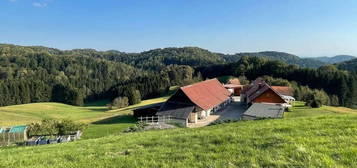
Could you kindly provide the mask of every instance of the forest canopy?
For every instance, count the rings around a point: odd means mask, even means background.
[[[322,64],[316,62],[305,63],[309,61],[290,54],[277,52],[243,53],[230,55],[211,52],[197,47],[171,48],[157,49],[139,53],[126,53],[113,50],[107,51],[98,51],[90,49],[61,50],[37,46],[33,47],[0,44],[0,106],[48,101],[59,102],[76,105],[81,105],[85,102],[106,99],[114,99],[120,97],[127,97],[130,104],[136,103],[140,100],[159,96],[168,91],[171,86],[181,86],[208,78],[224,76],[244,76],[251,80],[265,75],[290,81],[294,81],[299,85],[325,91],[330,96],[337,96],[341,106],[353,106],[356,101],[356,73],[339,70],[340,66]],[[320,67],[318,68],[303,68],[307,67]],[[291,62],[291,65],[284,62]]]

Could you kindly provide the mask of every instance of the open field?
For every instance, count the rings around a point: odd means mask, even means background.
[[[139,104],[120,109],[112,110],[108,110],[107,106],[88,106],[82,107],[74,106],[58,103],[38,103],[0,107],[0,116],[1,114],[0,123],[1,126],[7,126],[23,124],[30,124],[28,123],[39,121],[46,118],[65,119],[69,119],[81,122],[89,123],[113,116],[130,113],[132,109],[142,106],[154,103],[165,101],[168,97],[163,97],[161,98],[151,99],[143,101]]]
[[[89,127],[85,131],[83,135],[83,139],[96,138],[104,136],[118,133],[135,123],[135,119],[131,115],[134,108],[151,104],[165,101],[168,97],[161,97],[163,98],[158,98],[146,100],[142,101],[140,104],[129,106],[125,108],[110,110],[105,106],[97,106],[103,104],[102,102],[98,102],[82,107],[67,105],[59,103],[39,103],[20,105],[8,106],[4,107],[0,107],[0,126],[7,126],[27,124],[39,121],[46,118],[65,119],[69,119],[80,122],[88,123]]]
[[[352,112],[348,114],[344,112],[340,113],[328,112],[323,115],[323,108],[317,110],[321,115],[305,117],[291,117],[292,113],[314,113],[316,109],[307,109],[290,113],[286,119],[246,121],[192,129],[181,128],[169,130],[160,130],[125,134],[123,133],[116,136],[108,136],[101,138],[81,141],[65,144],[50,145],[37,147],[13,148],[0,149],[0,167],[123,167],[251,167],[353,167],[357,165],[357,116]],[[340,108],[332,110],[340,111]]]
[[[302,102],[295,102],[294,107],[292,112],[286,112],[284,115],[285,118],[304,117],[309,117],[322,115],[335,114],[357,114],[357,109],[352,109],[344,107],[343,107],[323,106],[319,108],[311,108],[304,105],[306,103]]]

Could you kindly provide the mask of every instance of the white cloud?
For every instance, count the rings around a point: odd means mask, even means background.
[[[47,3],[45,2],[33,2],[32,6],[33,5],[35,7],[42,8],[47,7]]]

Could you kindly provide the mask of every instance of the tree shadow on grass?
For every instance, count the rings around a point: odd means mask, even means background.
[[[120,116],[116,116],[108,118],[98,121],[91,123],[94,124],[110,124],[127,123],[135,123],[137,120],[131,115],[118,115]]]

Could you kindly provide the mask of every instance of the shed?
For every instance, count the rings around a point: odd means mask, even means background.
[[[250,106],[246,112],[244,112],[243,117],[244,120],[250,120],[268,118],[281,118],[283,117],[285,108],[282,106],[278,104],[272,104],[258,103],[254,103],[254,104]]]
[[[243,90],[244,85],[232,84],[225,84],[224,87],[230,91],[234,96],[240,96],[241,92],[242,88]]]

